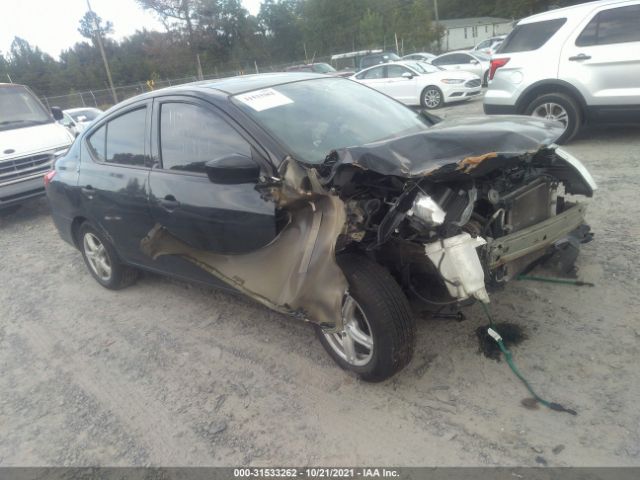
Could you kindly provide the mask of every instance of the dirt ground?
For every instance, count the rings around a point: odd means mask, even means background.
[[[418,318],[418,344],[414,360],[404,371],[383,384],[366,384],[340,370],[325,353],[309,326],[282,316],[242,298],[148,274],[134,286],[118,293],[101,288],[89,275],[78,252],[58,238],[44,198],[0,219],[0,465],[322,465],[469,466],[476,465],[589,466],[640,465],[640,395],[639,252],[640,127],[591,128],[567,148],[589,167],[600,187],[587,215],[596,239],[584,247],[579,261],[580,277],[596,284],[595,288],[516,282],[491,297],[495,319],[523,325],[529,339],[513,349],[516,362],[540,394],[578,410],[577,417],[544,409],[528,410],[520,402],[529,395],[504,362],[498,363],[479,355],[474,330],[486,322],[478,305],[468,309],[466,322]],[[450,117],[482,112],[480,98],[470,103],[443,109],[438,113]]]

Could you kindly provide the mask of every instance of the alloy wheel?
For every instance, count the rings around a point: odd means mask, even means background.
[[[435,89],[431,88],[426,91],[424,95],[424,102],[426,106],[430,108],[434,108],[440,105],[441,99],[441,95],[439,91]]]
[[[567,128],[569,120],[568,114],[564,107],[557,103],[547,102],[548,103],[543,103],[536,107],[531,114],[531,115],[535,117],[558,121],[562,123],[565,129]]]
[[[83,245],[85,254],[89,264],[95,275],[105,282],[110,280],[112,272],[112,268],[110,259],[104,245],[97,236],[89,232],[85,232],[83,239]]]
[[[374,350],[374,343],[370,325],[362,309],[353,297],[347,296],[345,299],[342,310],[343,320],[343,330],[335,333],[323,333],[330,347],[334,350],[337,355],[352,366],[362,366],[367,364],[371,360]]]

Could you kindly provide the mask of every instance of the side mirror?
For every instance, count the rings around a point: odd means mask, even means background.
[[[411,79],[414,77],[412,73],[408,72],[405,72],[401,74],[402,78]]]
[[[208,161],[205,165],[205,170],[211,182],[219,184],[235,184],[252,183],[257,181],[259,177],[260,171],[259,165],[251,158],[245,155],[235,153],[212,160]]]
[[[478,61],[474,59],[473,61],[472,59],[470,63],[476,65],[480,64],[479,63],[479,61]]]
[[[51,107],[51,112],[53,116],[53,118],[57,121],[62,120],[64,117],[63,113],[60,107],[53,106],[55,107]]]

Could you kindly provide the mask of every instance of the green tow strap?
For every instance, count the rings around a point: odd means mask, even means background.
[[[593,287],[596,285],[592,283],[580,280],[562,279],[548,277],[544,277],[528,275],[518,275],[516,280],[527,280],[543,282],[560,284],[564,284],[578,286],[588,286]]]
[[[512,353],[504,346],[502,337],[499,334],[494,328],[493,320],[486,303],[480,302],[486,315],[488,316],[490,327],[487,329],[487,333],[495,340],[505,357],[507,363],[513,372],[521,381],[536,400],[543,405],[555,411],[564,412],[568,413],[572,415],[577,415],[576,411],[565,407],[559,403],[549,402],[540,397],[533,389],[529,383],[520,372],[513,361]]]

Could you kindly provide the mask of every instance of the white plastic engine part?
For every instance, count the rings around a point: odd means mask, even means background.
[[[461,234],[425,245],[425,252],[428,257],[439,270],[441,275],[446,279],[445,283],[450,295],[462,301],[472,296],[484,303],[489,303],[489,297],[485,287],[484,272],[476,249],[487,242],[481,237],[474,238],[466,232]]]

